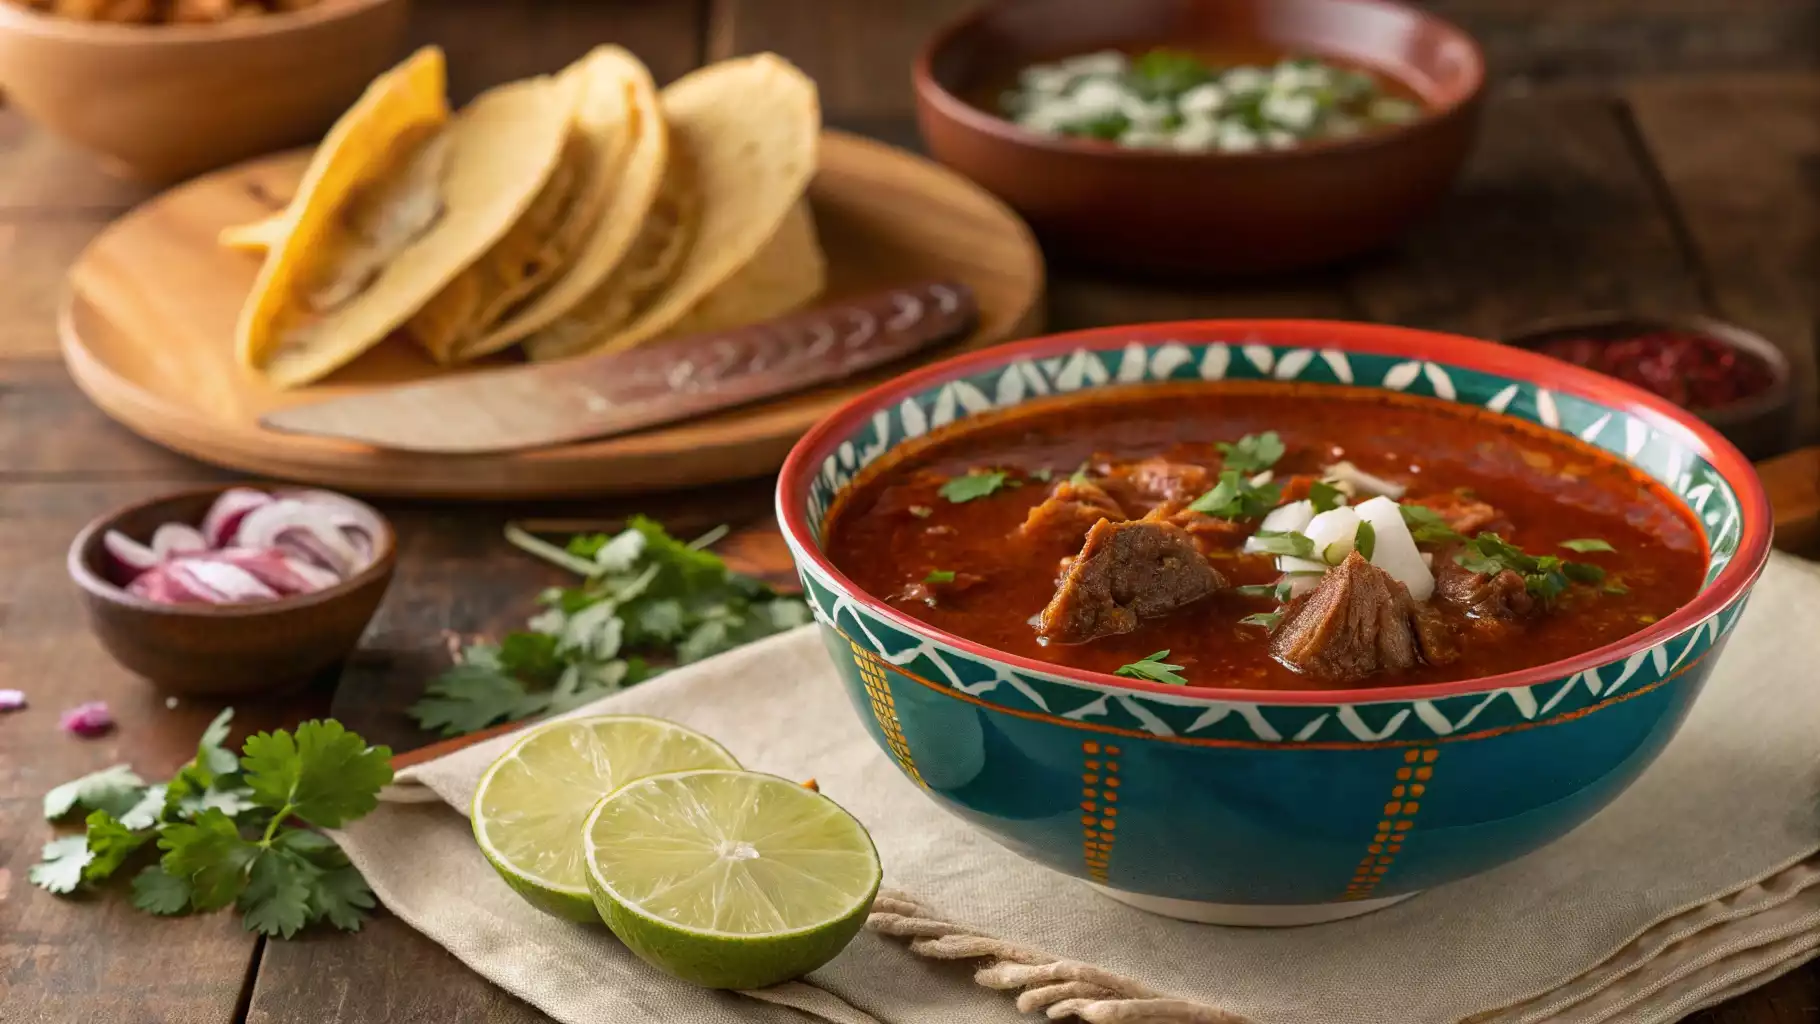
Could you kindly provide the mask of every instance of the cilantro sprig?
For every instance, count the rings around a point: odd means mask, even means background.
[[[1480,533],[1477,537],[1465,542],[1454,555],[1455,562],[1471,572],[1494,576],[1508,570],[1523,576],[1526,591],[1533,597],[1545,603],[1558,598],[1572,582],[1591,584],[1600,582],[1605,576],[1603,568],[1586,563],[1569,562],[1552,555],[1531,555],[1493,533]]]
[[[538,599],[545,609],[528,621],[526,630],[505,635],[498,642],[468,645],[456,666],[431,682],[409,713],[424,728],[455,737],[499,723],[569,710],[660,674],[668,663],[687,664],[810,621],[804,602],[779,595],[759,581],[730,571],[722,559],[705,549],[725,533],[724,527],[688,544],[673,538],[654,520],[636,515],[619,534],[576,535],[565,545],[552,544],[511,525],[505,535],[518,548],[584,577],[578,586],[548,589]]]
[[[1399,511],[1415,542],[1436,544],[1466,540],[1465,536],[1453,529],[1443,517],[1433,509],[1421,504],[1405,503],[1398,505]]]
[[[1236,470],[1228,469],[1221,472],[1216,485],[1189,505],[1189,509],[1219,518],[1233,519],[1262,517],[1275,507],[1281,496],[1281,488],[1273,484],[1254,485]]]
[[[1139,661],[1127,664],[1115,670],[1114,674],[1121,677],[1134,678],[1175,685],[1187,685],[1187,679],[1179,674],[1183,666],[1165,662],[1170,655],[1170,650],[1164,649],[1147,656]]]
[[[1009,482],[1008,474],[1003,471],[974,471],[962,476],[953,477],[943,483],[938,492],[943,498],[952,503],[964,503],[986,497],[1008,485],[1015,486],[1015,482]]]
[[[1248,474],[1255,474],[1273,467],[1285,455],[1286,449],[1278,434],[1272,430],[1254,435],[1246,435],[1234,443],[1220,442],[1216,444],[1224,458],[1223,469]]]
[[[162,852],[156,863],[142,867],[132,881],[134,906],[153,914],[170,915],[236,906],[248,930],[286,939],[311,924],[324,921],[344,930],[357,930],[375,901],[369,887],[334,842],[316,829],[338,827],[373,810],[380,788],[391,781],[390,749],[372,746],[333,720],[307,720],[294,731],[278,730],[249,737],[238,758],[225,745],[233,713],[226,709],[205,729],[194,758],[165,783],[149,785],[127,766],[117,765],[55,788],[45,799],[46,818],[56,819],[79,807],[88,810],[85,832],[56,838],[43,847],[43,860],[28,873],[33,884],[62,895],[102,883],[153,850]]]

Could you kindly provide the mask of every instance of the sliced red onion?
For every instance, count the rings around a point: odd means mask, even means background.
[[[281,594],[287,596],[318,591],[341,582],[342,577],[327,569],[278,549],[229,548],[213,555],[215,559],[238,567]]]
[[[27,705],[26,695],[23,691],[16,689],[0,689],[0,712],[12,711],[24,709]]]
[[[188,589],[202,594],[215,603],[231,603],[277,599],[281,594],[244,569],[227,562],[201,558],[191,558],[172,562],[168,567],[168,572]]]
[[[128,580],[154,567],[162,561],[161,556],[151,548],[117,531],[110,530],[103,536],[103,548],[125,572]]]
[[[205,515],[201,525],[201,531],[209,548],[219,548],[228,546],[246,515],[253,510],[276,501],[269,493],[249,488],[230,488],[218,497]]]
[[[184,581],[174,576],[167,566],[159,566],[138,576],[125,588],[129,594],[164,604],[212,603],[209,596],[191,589]]]
[[[63,730],[85,738],[92,738],[105,734],[113,728],[114,722],[106,702],[88,702],[63,712],[60,723]]]
[[[154,532],[150,547],[161,560],[182,554],[206,551],[211,547],[200,530],[186,524],[173,522],[160,525]]]
[[[235,546],[257,548],[285,548],[345,577],[361,567],[362,560],[359,552],[349,540],[332,513],[319,503],[307,503],[297,498],[286,498],[252,511],[243,521],[235,539]]]

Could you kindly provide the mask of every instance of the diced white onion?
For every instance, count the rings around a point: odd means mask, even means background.
[[[1393,499],[1401,498],[1407,487],[1363,471],[1350,462],[1343,460],[1327,467],[1323,471],[1322,479],[1333,484],[1339,489],[1350,496],[1355,496],[1361,493],[1387,496]]]
[[[1283,573],[1303,573],[1324,574],[1330,567],[1325,562],[1314,559],[1303,558],[1292,556],[1279,556],[1277,560],[1277,568]]]
[[[1340,506],[1314,516],[1304,532],[1314,544],[1314,559],[1329,565],[1338,565],[1353,550],[1361,516],[1349,506]]]
[[[1269,512],[1260,523],[1259,532],[1303,532],[1315,515],[1312,502],[1303,500],[1283,505]],[[1254,536],[1246,539],[1243,550],[1253,553],[1263,550],[1263,542]]]
[[[1435,585],[1433,576],[1418,550],[1397,504],[1388,498],[1380,496],[1362,503],[1355,508],[1358,518],[1372,525],[1375,535],[1375,543],[1371,562],[1405,585],[1414,600],[1426,601],[1433,595]]]

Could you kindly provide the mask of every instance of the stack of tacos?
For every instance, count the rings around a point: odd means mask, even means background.
[[[826,265],[804,193],[814,171],[820,117],[814,84],[788,62],[768,54],[711,64],[658,91],[644,65],[626,50],[607,45],[556,75],[500,85],[453,113],[447,104],[443,54],[429,46],[376,80],[324,138],[287,209],[266,221],[226,229],[222,244],[263,254],[263,265],[240,316],[236,341],[241,362],[282,388],[307,384],[336,370],[397,332],[444,365],[466,362],[517,346],[533,360],[617,351],[682,335],[774,318],[811,301],[825,286]]]

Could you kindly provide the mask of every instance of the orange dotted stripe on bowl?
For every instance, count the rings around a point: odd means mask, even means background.
[[[1107,884],[1109,862],[1116,840],[1120,776],[1120,747],[1086,740],[1082,745],[1083,758],[1081,816],[1083,831],[1083,855],[1088,877],[1096,883]]]
[[[1371,898],[1402,850],[1409,831],[1413,828],[1439,755],[1438,748],[1405,750],[1403,765],[1397,769],[1389,800],[1383,805],[1383,816],[1343,895],[1342,900],[1358,900]]]
[[[888,747],[904,772],[921,787],[928,789],[927,785],[914,763],[909,746],[903,735],[883,663],[875,654],[855,644],[850,646],[874,715],[886,739]]]

